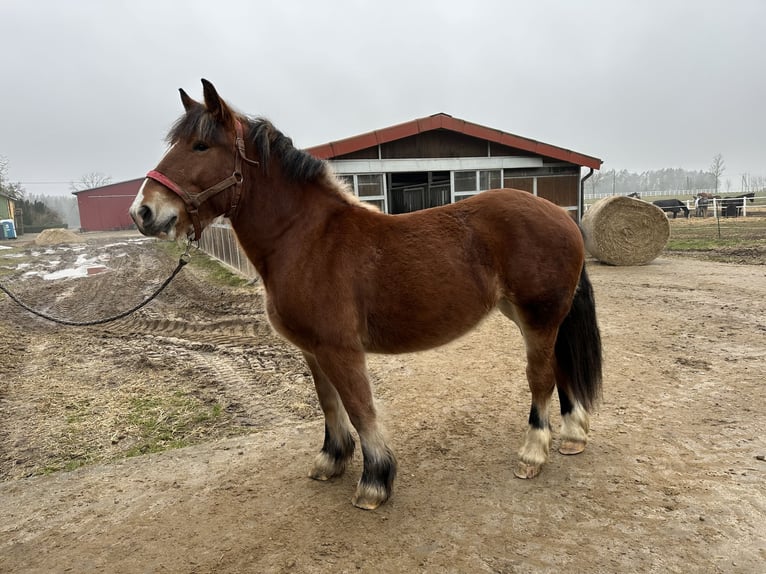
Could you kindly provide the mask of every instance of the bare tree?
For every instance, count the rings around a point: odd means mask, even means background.
[[[710,172],[714,179],[715,187],[715,193],[717,194],[719,187],[719,182],[721,176],[725,170],[725,165],[724,160],[722,154],[719,153],[714,156],[713,161],[711,165]]]
[[[24,190],[20,183],[12,183],[7,179],[8,171],[8,161],[6,157],[0,155],[0,191],[7,196],[14,200],[19,200],[24,198]]]
[[[112,180],[111,176],[107,176],[98,172],[91,172],[81,177],[79,181],[70,183],[70,189],[72,192],[76,192],[103,186],[111,184]]]

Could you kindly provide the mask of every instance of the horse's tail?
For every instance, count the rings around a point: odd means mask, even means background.
[[[602,377],[602,349],[600,333],[596,317],[595,303],[592,286],[583,265],[578,285],[570,311],[560,326],[555,346],[555,352],[558,368],[565,379],[569,393],[575,399],[589,412],[601,395]]]

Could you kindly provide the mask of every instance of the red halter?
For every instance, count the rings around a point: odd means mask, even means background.
[[[218,193],[231,187],[235,187],[235,192],[232,197],[232,202],[225,215],[230,218],[234,217],[239,203],[243,178],[241,167],[242,160],[252,165],[259,165],[258,161],[247,158],[245,154],[245,147],[242,124],[239,120],[235,120],[235,167],[231,176],[195,195],[191,195],[165,175],[156,170],[152,170],[147,173],[146,177],[159,183],[175,193],[186,203],[186,210],[192,221],[194,229],[193,241],[199,241],[202,230],[199,219],[198,208],[207,200]]]

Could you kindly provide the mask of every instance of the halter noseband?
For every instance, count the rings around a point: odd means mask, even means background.
[[[220,192],[233,187],[235,188],[230,207],[224,215],[232,219],[236,213],[242,189],[243,176],[241,170],[242,160],[252,165],[259,165],[258,161],[247,158],[245,154],[245,145],[242,125],[239,120],[235,118],[235,166],[232,175],[218,183],[193,196],[164,174],[155,169],[148,172],[146,177],[159,183],[178,195],[185,203],[187,213],[192,221],[194,229],[193,241],[199,241],[202,230],[199,218],[198,208],[207,200]]]

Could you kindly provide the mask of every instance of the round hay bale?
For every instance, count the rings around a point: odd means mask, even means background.
[[[75,233],[69,230],[61,228],[43,230],[34,240],[34,244],[40,246],[45,246],[62,244],[81,243],[85,242]]]
[[[663,211],[656,206],[642,200],[621,196],[611,196],[595,202],[584,215],[581,224],[585,239],[586,248],[590,254],[603,263],[620,266],[643,265],[652,261],[660,254],[666,245],[670,235],[670,224]]]

